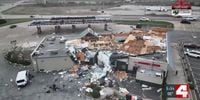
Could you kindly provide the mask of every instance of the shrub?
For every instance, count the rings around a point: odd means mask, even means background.
[[[93,89],[93,90],[94,91],[89,94],[94,98],[99,98],[100,97],[100,93],[101,87],[99,87],[99,86],[95,84],[91,84],[89,87]]]
[[[188,82],[191,82],[192,81],[190,76],[188,76]]]
[[[4,19],[0,19],[0,24],[5,24],[7,21]]]
[[[136,28],[142,28],[142,26],[139,22],[137,25],[136,23]]]
[[[11,30],[12,28],[16,28],[18,26],[16,25],[12,25],[10,26]]]
[[[189,87],[192,91],[194,88],[194,83],[192,82],[189,83]]]
[[[25,66],[32,64],[31,63],[31,61],[29,60],[24,59],[20,59],[19,56],[20,52],[16,51],[12,50],[14,51],[10,51],[5,55],[5,59],[9,61],[10,62],[24,65]]]

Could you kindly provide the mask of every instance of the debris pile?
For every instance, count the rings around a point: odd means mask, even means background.
[[[159,37],[165,38],[166,36],[166,32],[169,31],[165,28],[157,27],[152,27],[149,31],[148,33]]]
[[[70,68],[69,71],[71,74],[76,74],[78,71],[80,67],[81,66],[77,64],[77,65],[72,66],[71,70]]]
[[[144,48],[145,47],[144,43],[145,41],[141,39],[139,40],[131,40],[124,44],[122,46],[120,49],[120,50],[133,54],[140,54],[143,47]]]
[[[66,41],[65,44],[67,51],[72,57],[76,64],[67,71],[60,72],[61,78],[66,81],[73,83],[77,82],[80,85],[75,88],[78,88],[80,93],[78,96],[80,96],[85,93],[85,94],[90,96],[94,98],[99,98],[104,99],[110,97],[115,98],[126,97],[128,94],[132,97],[137,98],[137,96],[131,93],[130,89],[126,87],[119,85],[126,81],[130,78],[126,71],[118,71],[116,67],[118,65],[111,65],[111,55],[114,54],[114,51],[118,53],[122,51],[122,54],[126,53],[135,55],[152,53],[161,50],[164,45],[164,37],[165,31],[159,28],[153,28],[152,30],[147,32],[139,30],[134,30],[130,32],[126,33],[120,33],[103,35],[97,34],[90,30],[85,31],[82,35],[83,37],[79,39],[71,40]],[[150,63],[138,61],[133,63],[139,63],[141,65],[150,66]],[[124,66],[128,66],[126,60],[119,62],[119,67],[123,62]],[[143,90],[151,90],[152,88],[144,86]],[[134,80],[128,81],[132,84]],[[115,40],[121,40],[120,42]],[[151,64],[152,66],[157,64]],[[55,87],[52,88],[56,90]],[[129,64],[128,60],[127,61]]]
[[[163,48],[165,48],[165,39],[164,39],[166,34],[166,30],[161,28],[152,28],[152,30],[150,30],[147,32],[146,32],[139,30],[134,30],[126,34],[130,34],[129,35],[121,46],[120,49],[122,51],[127,52],[127,53],[136,55],[141,54],[147,54],[159,51],[162,51]]]
[[[116,71],[114,74],[116,79],[120,80],[121,81],[127,79],[128,77],[127,73],[124,71]]]

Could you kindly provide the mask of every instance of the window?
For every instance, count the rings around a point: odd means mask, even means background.
[[[146,71],[144,70],[140,70],[141,73],[144,73]]]
[[[17,83],[20,83],[26,81],[24,80],[18,80]]]
[[[161,73],[157,73],[159,72],[155,73],[156,77],[161,77]]]
[[[195,54],[200,55],[200,53],[196,52],[189,52]]]
[[[44,69],[40,69],[40,72],[44,72]]]

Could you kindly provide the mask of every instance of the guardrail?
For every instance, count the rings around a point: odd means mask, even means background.
[[[179,50],[180,50],[179,54],[182,60],[181,59],[182,63],[182,64],[184,68],[184,73],[186,77],[187,80],[187,82],[189,77],[191,81],[194,86],[194,90],[193,90],[195,94],[195,100],[200,100],[200,93],[198,92],[200,92],[197,86],[197,83],[194,77],[194,75],[189,61],[188,57],[184,55],[184,45],[183,44],[185,43],[181,42],[179,44]]]

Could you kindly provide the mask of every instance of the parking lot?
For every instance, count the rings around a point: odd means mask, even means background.
[[[200,72],[199,74],[200,70],[200,62],[199,64],[200,59],[195,58],[191,57],[188,57],[190,62],[191,67],[193,71],[194,76],[197,83],[198,85],[197,86],[200,90]]]

